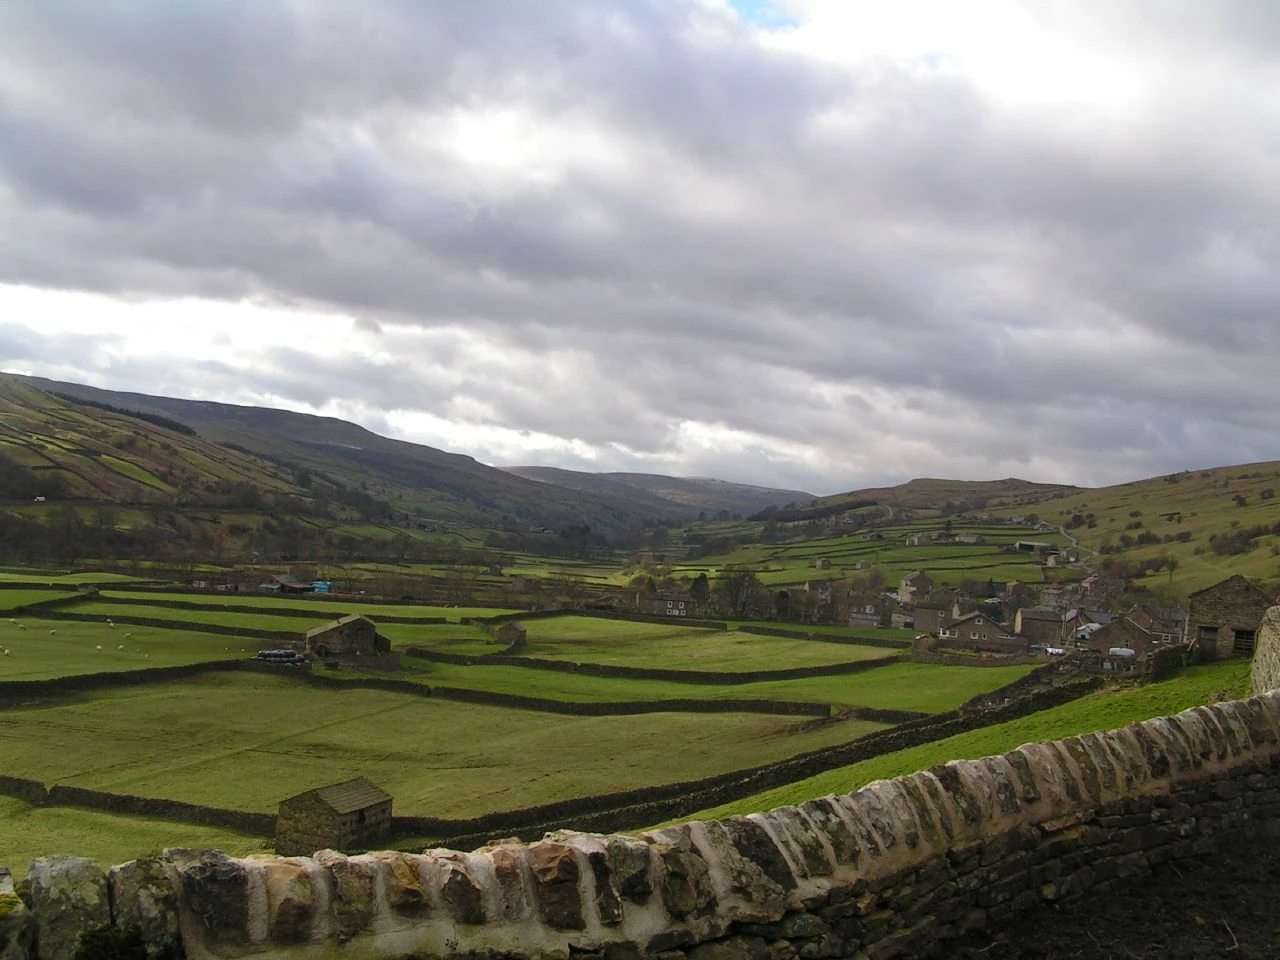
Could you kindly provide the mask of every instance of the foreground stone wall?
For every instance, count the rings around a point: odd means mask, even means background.
[[[1257,629],[1254,655],[1251,666],[1252,689],[1256,694],[1280,688],[1280,606],[1273,606],[1266,611]]]
[[[689,823],[632,837],[555,833],[536,843],[498,842],[470,853],[438,850],[419,855],[385,852],[350,857],[324,850],[309,858],[255,857],[234,860],[216,852],[182,850],[103,871],[73,857],[36,861],[3,928],[17,945],[5,960],[21,960],[34,929],[40,958],[67,958],[75,930],[105,922],[138,927],[157,948],[179,930],[188,958],[379,958],[470,956],[586,960],[814,960],[827,957],[910,958],[942,950],[947,938],[987,925],[1002,925],[1031,905],[1107,888],[1160,862],[1209,852],[1222,843],[1280,838],[1280,691],[1202,708],[1104,733],[1021,747],[1002,756],[951,763],[854,792],[722,821]]]

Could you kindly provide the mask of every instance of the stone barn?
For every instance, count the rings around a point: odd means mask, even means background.
[[[311,790],[281,801],[278,808],[275,837],[275,853],[286,856],[304,856],[325,848],[351,853],[376,848],[388,835],[391,823],[392,797],[363,777]]]
[[[495,636],[498,641],[511,649],[521,648],[525,645],[527,637],[526,627],[520,622],[508,622],[501,625],[496,631]]]
[[[1189,609],[1184,628],[1184,643],[1194,644],[1197,656],[1202,660],[1210,660],[1253,656],[1257,628],[1272,601],[1270,595],[1241,576],[1234,576],[1188,595]]]
[[[376,632],[376,625],[368,618],[356,615],[349,615],[309,630],[305,636],[305,652],[320,658],[359,655],[370,656],[386,654],[390,651],[390,640]]]

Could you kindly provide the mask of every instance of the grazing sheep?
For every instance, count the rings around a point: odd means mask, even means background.
[[[118,651],[123,651],[126,649],[125,648],[124,644],[120,644],[117,648]]]
[[[23,630],[27,629],[26,628],[24,624],[18,623],[17,625],[18,629]]]
[[[16,623],[16,618],[11,617],[10,619],[9,617],[9,622],[12,624]]]
[[[110,629],[114,629],[115,625],[112,621],[108,620],[107,624]]]
[[[145,654],[144,657],[144,659],[149,659],[149,654]]]
[[[8,648],[3,649],[3,655],[5,656],[9,656],[10,652]]]
[[[49,634],[51,636],[56,636],[57,631],[55,630],[57,629],[50,629]]]
[[[100,644],[96,646],[96,650],[101,652],[103,648]]]
[[[132,633],[131,632],[127,632],[124,636],[125,640],[133,638],[132,637]]]

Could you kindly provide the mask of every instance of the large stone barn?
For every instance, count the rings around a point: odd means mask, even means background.
[[[351,853],[377,847],[387,836],[391,823],[392,797],[363,777],[311,790],[279,802],[274,845],[278,855],[303,856],[325,848]]]
[[[1272,601],[1272,596],[1238,574],[1214,585],[1192,593],[1188,596],[1189,610],[1184,628],[1184,642],[1195,645],[1196,654],[1202,660],[1210,660],[1253,656],[1257,627]]]
[[[309,630],[305,636],[305,653],[323,658],[358,655],[371,656],[385,654],[390,650],[390,640],[379,634],[373,621],[359,615],[349,615]]]

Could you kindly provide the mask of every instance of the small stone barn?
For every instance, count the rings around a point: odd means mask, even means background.
[[[512,621],[502,624],[496,631],[495,636],[498,641],[510,648],[524,647],[527,637],[526,627],[521,623]]]
[[[277,854],[288,856],[310,855],[317,850],[329,848],[347,852],[358,852],[378,846],[388,834],[391,823],[392,797],[363,777],[304,792],[280,802],[276,821],[275,846]]]
[[[360,655],[369,656],[385,654],[390,651],[390,641],[376,631],[376,625],[368,618],[356,615],[349,615],[309,630],[305,635],[305,652],[322,658],[326,657]]]

